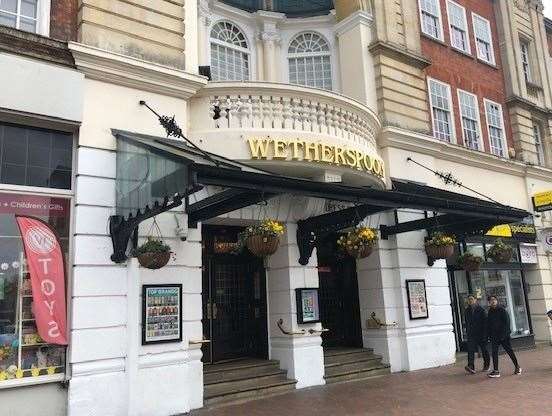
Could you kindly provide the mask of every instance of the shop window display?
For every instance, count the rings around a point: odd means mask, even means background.
[[[70,211],[70,199],[11,193],[0,193],[0,383],[15,379],[22,379],[32,377],[46,377],[64,373],[65,365],[65,347],[47,344],[40,338],[35,322],[33,310],[33,300],[30,277],[28,271],[21,236],[14,215],[33,216],[44,221],[58,234],[65,258],[67,258],[69,239]]]

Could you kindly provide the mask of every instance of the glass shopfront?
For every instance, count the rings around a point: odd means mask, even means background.
[[[13,385],[33,377],[33,382],[63,379],[65,371],[65,347],[45,343],[39,335],[35,320],[32,288],[20,232],[14,216],[19,215],[37,218],[48,224],[58,235],[64,256],[67,262],[69,249],[71,196],[61,190],[71,190],[73,138],[71,134],[0,124],[0,314],[0,387]],[[37,194],[27,193],[29,186],[44,188],[45,193]]]
[[[509,263],[500,264],[494,263],[488,257],[488,251],[494,243],[495,239],[487,239],[486,241],[474,242],[465,242],[460,245],[462,250],[480,256],[485,260],[482,265],[480,270],[468,272],[460,269],[453,264],[449,264],[449,269],[454,306],[455,329],[458,349],[464,349],[467,341],[465,322],[464,318],[468,295],[473,294],[483,308],[488,309],[488,297],[492,295],[497,296],[499,302],[509,313],[511,320],[511,338],[520,340],[523,345],[522,337],[531,337],[532,332],[525,288],[523,265],[520,258],[520,246],[517,242],[509,241],[513,249],[513,256]]]

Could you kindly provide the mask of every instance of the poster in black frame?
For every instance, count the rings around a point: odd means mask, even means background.
[[[156,285],[142,285],[142,345],[163,343],[182,342],[182,284],[160,284]]]
[[[296,288],[297,324],[306,324],[319,323],[320,321],[319,294],[319,288]]]
[[[409,280],[406,280],[406,284],[408,304],[409,314],[411,320],[420,319],[425,319],[429,318],[427,300],[426,288],[425,284],[425,280],[421,279],[413,279]]]

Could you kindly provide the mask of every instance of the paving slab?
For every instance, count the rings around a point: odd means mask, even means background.
[[[358,416],[362,415],[379,416],[480,416],[486,414],[505,416],[541,416],[552,415],[552,348],[547,346],[517,353],[523,372],[521,376],[513,375],[512,364],[506,355],[500,355],[501,379],[490,379],[483,373],[469,375],[464,371],[465,357],[460,355],[456,365],[404,373],[397,373],[368,380],[304,389],[281,395],[215,409],[204,409],[192,412],[194,416],[286,416],[294,415],[317,416]],[[477,364],[482,365],[480,359]]]

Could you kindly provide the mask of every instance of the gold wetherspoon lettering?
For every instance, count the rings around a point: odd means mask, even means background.
[[[251,138],[247,139],[252,159],[274,160],[284,160],[311,161],[339,166],[347,166],[353,169],[369,172],[381,178],[384,178],[384,162],[380,159],[372,155],[366,154],[357,150],[349,149],[334,145],[322,143],[316,143],[297,139],[293,140],[274,139],[264,138]]]

